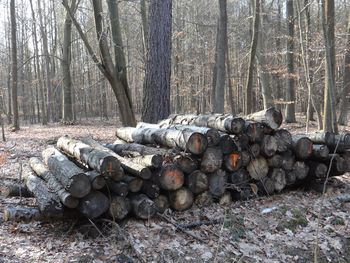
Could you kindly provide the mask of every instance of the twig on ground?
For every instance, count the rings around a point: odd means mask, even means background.
[[[177,224],[181,227],[185,229],[195,228],[204,225],[213,225],[222,223],[224,219],[222,218],[218,219],[208,220],[203,221],[199,221],[187,224]]]

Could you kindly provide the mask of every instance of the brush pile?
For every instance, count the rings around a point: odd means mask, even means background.
[[[279,128],[282,122],[282,114],[273,107],[250,115],[243,118],[230,115],[175,115],[156,124],[138,123],[137,127],[123,127],[116,130],[117,140],[112,143],[102,144],[90,138],[79,140],[64,136],[59,138],[55,147],[48,147],[42,153],[42,158],[31,158],[27,166],[23,167],[22,176],[25,180],[25,185],[6,181],[1,182],[0,190],[5,196],[19,195],[36,197],[37,208],[15,207],[5,207],[4,220],[13,220],[74,217],[81,216],[92,219],[102,216],[107,216],[119,221],[130,214],[138,218],[147,219],[170,208],[181,211],[188,209],[195,203],[200,206],[209,204],[214,200],[223,204],[236,200],[244,200],[258,196],[270,195],[292,186],[305,186],[320,183],[328,176],[337,176],[350,171],[350,133],[338,135],[326,132],[293,135],[287,130]]]

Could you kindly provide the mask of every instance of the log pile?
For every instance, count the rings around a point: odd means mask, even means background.
[[[4,210],[5,220],[56,217],[60,218],[81,216],[91,218],[106,216],[119,220],[131,215],[143,219],[150,218],[158,212],[162,213],[169,207],[177,211],[189,209],[194,203],[199,206],[215,201],[225,203],[235,200],[245,200],[253,197],[272,194],[293,186],[305,186],[325,180],[328,172],[330,176],[340,175],[350,171],[350,134],[337,135],[321,132],[317,133],[292,135],[287,129],[279,129],[282,122],[281,112],[271,108],[242,118],[229,115],[174,115],[156,124],[139,123],[136,127],[123,127],[116,130],[116,140],[112,143],[101,144],[90,138],[79,140],[64,136],[58,139],[56,147],[49,147],[42,152],[42,159],[32,157],[23,172],[27,190],[37,199],[38,209],[29,209],[9,207]],[[2,187],[2,192],[11,192],[5,183]],[[17,185],[16,191],[23,186]]]

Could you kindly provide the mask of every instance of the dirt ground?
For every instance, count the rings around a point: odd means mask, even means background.
[[[221,206],[215,203],[205,207],[195,206],[191,209],[182,213],[167,211],[163,217],[159,217],[146,221],[131,219],[122,222],[118,225],[110,221],[97,220],[92,222],[71,220],[52,222],[3,222],[1,212],[4,206],[20,204],[34,205],[34,199],[5,198],[0,197],[0,262],[157,262],[309,262],[313,262],[315,244],[318,243],[318,262],[350,262],[350,174],[330,179],[329,187],[323,199],[324,206],[318,223],[318,218],[322,197],[319,193],[297,190],[287,191],[268,197],[264,197],[242,202],[235,202],[229,205]],[[23,126],[17,133],[6,132],[7,142],[0,142],[0,177],[20,177],[21,165],[33,156],[40,156],[41,151],[49,144],[53,144],[58,137],[66,134],[77,138],[89,136],[108,143],[114,140],[115,121],[95,121],[94,124],[82,123],[72,126],[64,126],[59,124]],[[182,232],[167,220],[183,225],[200,221],[216,221],[215,225],[202,225]],[[288,127],[297,132],[304,130],[303,122],[300,118],[298,123]],[[312,129],[317,128],[313,122]]]

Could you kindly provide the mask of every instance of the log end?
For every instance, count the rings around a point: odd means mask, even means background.
[[[171,207],[177,211],[183,211],[188,209],[191,208],[192,205],[194,201],[193,193],[188,189],[183,187],[184,188],[181,188],[176,191],[170,193],[170,203]]]
[[[173,191],[179,189],[184,183],[184,175],[182,171],[176,166],[178,165],[171,164],[169,165],[165,165],[160,172],[159,181],[162,188],[169,191]]]
[[[186,145],[186,150],[196,155],[200,155],[203,154],[208,146],[208,141],[206,137],[202,134],[195,132],[191,134]]]
[[[82,173],[74,175],[71,179],[72,179],[71,184],[67,186],[66,190],[74,196],[74,197],[81,198],[89,194],[91,190],[91,184],[89,178],[83,173]]]
[[[276,109],[275,107],[270,107],[272,108],[267,109],[265,115],[266,120],[268,125],[273,129],[278,129],[281,125],[283,121],[283,117],[281,111]]]

